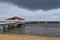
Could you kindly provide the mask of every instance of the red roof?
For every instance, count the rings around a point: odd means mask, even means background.
[[[25,19],[15,16],[9,18],[6,20],[16,20],[14,19],[23,20]]]

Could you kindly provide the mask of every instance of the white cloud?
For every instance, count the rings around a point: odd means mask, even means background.
[[[60,8],[56,9],[46,10],[48,11],[43,10],[31,11],[23,8],[19,8],[16,6],[12,4],[4,3],[0,3],[0,19],[4,19],[9,17],[12,16],[19,16],[26,19],[26,20],[30,20],[34,21],[32,20],[41,21],[49,21],[47,20],[52,21],[56,20],[56,21],[60,20]]]

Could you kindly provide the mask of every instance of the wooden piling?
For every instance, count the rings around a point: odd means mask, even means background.
[[[10,29],[10,25],[8,23],[8,31]]]
[[[5,24],[3,27],[3,33],[5,33]]]
[[[12,27],[13,29],[14,27],[14,23]]]

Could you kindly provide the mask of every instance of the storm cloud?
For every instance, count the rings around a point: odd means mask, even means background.
[[[60,21],[60,0],[0,0],[0,20],[3,20],[9,17],[14,16],[18,16],[23,18],[28,21]],[[29,10],[28,11],[28,9],[29,9]],[[33,12],[33,10],[34,10],[34,11]],[[46,11],[45,12],[45,10],[46,10]]]
[[[8,2],[18,6],[19,7],[26,8],[24,9],[36,10],[43,9],[44,10],[55,9],[60,8],[60,0],[0,0],[0,1],[4,2]]]

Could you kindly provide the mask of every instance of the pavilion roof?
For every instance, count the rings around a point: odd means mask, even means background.
[[[6,19],[9,20],[13,20],[18,19],[19,20],[23,20],[25,19],[15,16],[11,17]]]

